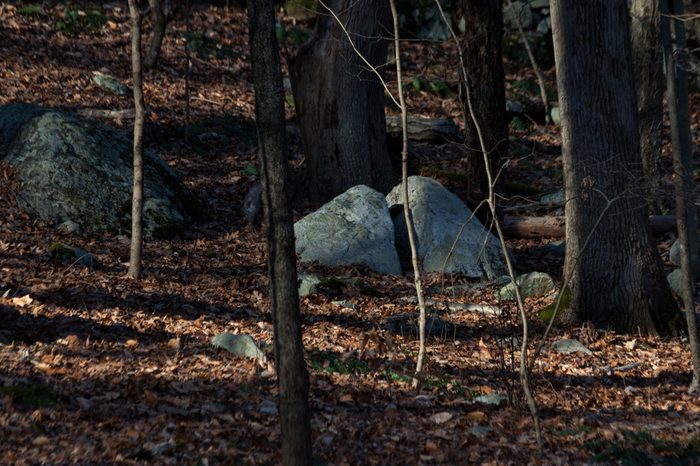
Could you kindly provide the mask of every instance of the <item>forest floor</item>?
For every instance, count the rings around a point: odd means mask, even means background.
[[[273,464],[279,461],[279,433],[274,372],[211,347],[211,338],[222,331],[250,334],[256,341],[273,342],[262,232],[245,224],[240,211],[243,196],[255,179],[257,154],[245,11],[200,5],[193,10],[191,25],[200,43],[192,69],[191,121],[188,142],[184,142],[184,21],[176,18],[166,39],[161,67],[146,74],[146,102],[150,108],[145,145],[158,151],[211,210],[211,221],[191,227],[180,239],[145,241],[145,277],[138,281],[126,278],[129,238],[113,235],[63,235],[49,222],[34,219],[16,208],[13,173],[4,168],[0,186],[0,464]],[[514,303],[495,301],[492,287],[428,274],[425,280],[429,296],[437,301],[433,311],[452,324],[450,333],[429,338],[427,376],[420,393],[410,387],[418,344],[412,325],[395,331],[383,325],[387,317],[414,312],[412,276],[382,276],[358,267],[327,269],[300,263],[300,269],[325,276],[357,279],[361,286],[330,280],[317,293],[302,299],[303,336],[311,378],[311,403],[314,456],[330,464],[484,463],[491,464],[622,462],[626,464],[700,464],[700,409],[697,398],[686,394],[692,371],[686,337],[661,338],[621,335],[588,327],[555,328],[534,367],[532,382],[546,443],[540,459],[534,429],[517,380],[520,326]],[[129,24],[121,2],[100,14],[70,15],[70,7],[55,1],[33,9],[16,2],[0,2],[0,104],[19,101],[64,108],[129,109],[131,98],[110,96],[92,84],[92,71],[105,67],[129,84]],[[513,158],[504,175],[514,196],[510,206],[562,186],[558,128],[521,121],[511,123]],[[411,42],[405,47],[406,75],[456,87],[456,56],[450,44],[429,45]],[[435,176],[459,193],[459,172],[465,156],[458,146],[414,143],[411,150],[419,162],[415,171]],[[547,271],[561,282],[562,258],[543,254],[539,248],[552,239],[510,240],[519,272]],[[407,102],[416,114],[459,119],[455,94],[413,87]],[[48,249],[56,241],[89,250],[101,264],[92,270],[56,260]],[[537,100],[532,71],[509,66],[508,98]],[[545,329],[536,313],[552,299],[540,298],[525,302],[532,336],[536,345]],[[551,341],[573,337],[586,345],[593,354],[560,354],[548,350]],[[497,305],[501,315],[445,311],[447,302]],[[477,395],[501,394],[506,400],[498,406],[474,402]],[[309,212],[301,188],[295,205],[297,217]],[[663,237],[658,242],[665,260],[672,237]],[[458,294],[445,287],[456,284],[468,285]],[[107,121],[129,132],[129,122]],[[298,141],[291,140],[292,154],[300,153]],[[671,172],[667,149],[663,169]],[[553,89],[553,69],[545,71]],[[522,208],[522,212],[536,216],[535,208]]]

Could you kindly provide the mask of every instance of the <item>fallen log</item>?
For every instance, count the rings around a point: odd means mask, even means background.
[[[565,216],[523,217],[506,216],[502,222],[502,226],[505,236],[513,238],[565,238]],[[676,221],[675,216],[662,216],[654,215],[650,217],[650,225],[651,231],[654,236],[660,236],[664,234],[675,230],[676,226]]]
[[[437,142],[454,141],[461,141],[462,137],[459,129],[452,119],[434,119],[423,117],[413,116],[408,118],[408,137],[410,140],[426,142],[433,141]],[[386,131],[388,136],[400,138],[402,130],[400,115],[386,115]]]

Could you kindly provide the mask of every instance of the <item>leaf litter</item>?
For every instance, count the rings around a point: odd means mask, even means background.
[[[247,334],[256,342],[273,342],[262,234],[244,223],[239,205],[257,176],[253,100],[244,10],[198,5],[192,13],[193,31],[211,31],[231,54],[216,54],[192,65],[191,143],[182,142],[184,78],[183,47],[184,23],[176,16],[164,45],[162,66],[146,75],[146,99],[151,111],[146,139],[210,207],[211,219],[171,241],[147,239],[144,250],[145,278],[139,282],[125,278],[129,239],[115,235],[71,236],[19,210],[15,196],[18,181],[9,166],[0,166],[0,400],[0,463],[5,464],[180,464],[279,463],[279,432],[274,368],[215,349],[209,342],[219,333]],[[544,351],[534,367],[532,382],[548,442],[543,458],[538,458],[535,438],[514,370],[519,354],[519,325],[514,306],[494,299],[495,288],[431,275],[425,278],[432,303],[431,315],[450,323],[452,332],[429,338],[427,375],[420,394],[410,388],[417,347],[411,277],[383,277],[357,267],[324,268],[303,264],[301,271],[362,281],[374,294],[348,285],[322,289],[302,299],[304,342],[311,379],[310,401],[315,456],[331,464],[508,463],[665,462],[698,463],[700,414],[697,399],[685,393],[692,369],[685,339],[618,335],[586,327],[554,330],[548,344],[564,339],[580,340],[594,355]],[[66,108],[130,109],[131,99],[105,93],[91,83],[92,72],[107,66],[122,83],[130,85],[128,53],[129,27],[123,6],[104,10],[106,22],[95,30],[73,36],[55,29],[52,18],[65,18],[65,6],[47,2],[37,15],[23,15],[15,4],[0,4],[0,79],[3,83],[0,104],[19,101]],[[561,169],[557,129],[545,126],[538,131],[522,132],[516,137],[528,144],[539,167],[506,170],[507,179],[548,189],[557,188],[551,169]],[[413,149],[424,172],[460,171],[465,157],[458,149],[415,142]],[[542,240],[512,240],[508,243],[523,271],[539,270],[561,277],[561,258],[536,254]],[[423,91],[409,95],[409,106],[425,116],[458,118],[457,104],[441,95]],[[56,261],[49,248],[57,242],[88,250],[101,266],[92,270]],[[429,73],[425,45],[410,43],[404,51],[408,73]],[[545,329],[536,314],[552,298],[531,298],[526,303],[535,342]],[[455,87],[456,66],[444,66],[433,78]],[[430,52],[455,65],[456,56],[445,43]],[[459,194],[459,183],[448,177],[442,181]],[[296,216],[309,210],[296,196]],[[299,161],[291,161],[293,176],[300,180]],[[107,121],[129,131],[128,120]],[[292,152],[300,152],[298,141],[291,137]],[[479,399],[500,399],[494,404],[474,402]],[[499,312],[477,312],[481,306]]]

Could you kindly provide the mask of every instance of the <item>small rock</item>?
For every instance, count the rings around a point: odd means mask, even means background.
[[[523,114],[525,111],[523,104],[517,101],[510,100],[506,100],[506,112],[510,113],[519,114]]]
[[[132,91],[128,87],[121,83],[113,76],[104,72],[102,71],[94,71],[92,80],[95,85],[100,88],[119,96],[128,96],[132,95]]]
[[[261,414],[270,415],[277,415],[278,413],[278,409],[276,403],[273,402],[269,400],[265,400],[260,406],[257,411],[261,413]]]
[[[228,408],[225,404],[219,403],[206,403],[201,406],[202,411],[205,413],[217,414],[227,412]]]
[[[577,340],[573,339],[562,339],[555,342],[551,345],[552,350],[559,353],[563,354],[582,353],[588,355],[593,355],[592,351],[590,350]]]
[[[544,203],[553,204],[557,206],[562,206],[565,202],[565,193],[564,189],[559,189],[555,191],[544,195],[540,197],[540,202]]]
[[[476,402],[489,405],[493,405],[498,406],[503,402],[507,400],[507,398],[501,395],[496,393],[482,395],[475,397],[473,401]]]
[[[213,346],[224,349],[237,356],[244,357],[251,359],[256,359],[262,361],[265,359],[265,355],[255,343],[255,342],[251,336],[244,334],[235,335],[228,333],[221,333],[213,338],[211,342]]]
[[[355,310],[357,306],[353,303],[347,300],[338,300],[336,301],[332,301],[332,304],[342,308]]]
[[[80,225],[75,222],[71,220],[66,220],[57,226],[57,229],[61,232],[65,234],[75,234],[80,232]]]
[[[443,424],[451,420],[454,416],[452,413],[446,411],[444,412],[440,412],[435,414],[430,418],[434,423],[439,424]]]
[[[537,297],[544,296],[556,289],[553,279],[548,274],[539,272],[531,272],[531,273],[520,275],[515,279],[520,288],[521,297],[524,299],[532,297]],[[512,300],[516,299],[515,286],[512,282],[499,289],[498,298],[501,300]]]
[[[493,428],[486,426],[473,426],[467,431],[471,434],[481,439],[485,438],[486,436],[492,432],[493,432]]]
[[[73,264],[87,267],[93,269],[97,264],[96,259],[89,253],[81,248],[73,247],[60,243],[52,243],[49,247],[49,251],[56,257],[62,260],[69,261]]]
[[[320,279],[316,276],[312,274],[300,273],[298,275],[298,292],[300,297],[304,297],[312,294],[316,292],[317,288],[320,283]]]
[[[544,254],[548,254],[554,256],[561,256],[561,257],[565,256],[566,250],[566,245],[565,240],[557,240],[559,241],[554,241],[542,246],[540,249]]]

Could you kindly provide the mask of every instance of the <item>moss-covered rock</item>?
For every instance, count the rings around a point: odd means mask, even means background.
[[[81,119],[65,112],[24,104],[12,104],[0,107],[0,156],[19,169],[20,189],[17,197],[21,207],[43,218],[53,219],[59,222],[72,221],[84,231],[129,233],[131,224],[131,202],[133,179],[133,157],[131,138],[115,129],[99,122]],[[147,235],[164,238],[180,233],[188,221],[204,218],[207,212],[202,203],[186,189],[173,170],[152,151],[146,150],[144,154],[144,230]]]

